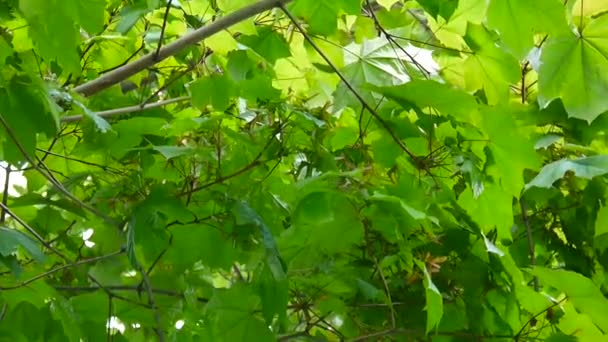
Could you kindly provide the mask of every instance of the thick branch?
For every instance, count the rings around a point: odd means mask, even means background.
[[[75,91],[86,96],[90,96],[132,76],[179,52],[187,47],[195,44],[229,27],[256,15],[266,11],[284,5],[292,0],[263,0],[246,7],[245,7],[196,30],[169,44],[157,51],[150,52],[138,60],[116,69],[98,78],[74,88]]]

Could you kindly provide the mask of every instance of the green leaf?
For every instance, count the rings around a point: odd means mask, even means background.
[[[206,306],[206,311],[212,315],[213,321],[214,334],[219,341],[252,341],[269,342],[275,340],[273,335],[268,329],[266,324],[262,320],[257,318],[254,312],[258,308],[260,301],[258,297],[252,294],[248,287],[238,284],[228,289],[216,289],[210,301]]]
[[[359,289],[363,295],[367,300],[375,300],[382,297],[382,291],[363,279],[357,278],[356,280]]]
[[[446,20],[449,20],[452,15],[458,6],[458,0],[416,0],[422,7],[425,11],[436,19],[439,15]]]
[[[266,59],[269,63],[274,64],[279,59],[291,56],[289,45],[283,36],[276,33],[275,31],[268,27],[259,28],[257,35],[249,36],[242,36],[239,41],[244,45],[248,46],[261,56]]]
[[[534,45],[533,39],[535,34],[541,33],[545,33],[553,35],[562,34],[568,31],[568,25],[566,21],[564,6],[560,0],[540,0],[536,1],[516,0],[491,0],[488,9],[488,23],[491,28],[495,29],[499,32],[501,40],[506,44],[515,56],[520,60],[526,57]]]
[[[497,167],[495,176],[500,179],[500,183],[503,189],[514,196],[518,197],[524,187],[524,169],[537,170],[541,165],[540,159],[534,148],[533,142],[528,137],[529,133],[521,131],[514,119],[513,113],[508,108],[498,107],[484,107],[482,111],[483,119],[483,127],[490,140],[489,147]]]
[[[210,104],[215,110],[223,110],[228,107],[232,98],[237,93],[233,82],[227,75],[213,75],[213,76],[197,80],[189,85],[189,89],[192,99],[192,105],[200,109],[203,109]]]
[[[529,272],[538,277],[540,281],[565,293],[576,309],[582,313],[589,315],[595,324],[604,331],[608,331],[608,301],[597,286],[589,279],[575,272],[564,270],[556,270],[540,267],[535,267]]]
[[[601,253],[605,251],[608,247],[608,207],[602,206],[598,211],[597,216],[595,221],[594,238],[594,247]]]
[[[33,206],[46,205],[64,210],[80,216],[82,217],[86,217],[86,213],[83,208],[66,199],[61,198],[61,199],[54,200],[48,197],[42,196],[36,193],[29,193],[13,200],[12,207],[24,207]]]
[[[265,265],[259,277],[257,285],[259,294],[262,302],[262,310],[266,324],[271,324],[275,316],[278,316],[280,321],[285,319],[287,306],[289,299],[288,279],[285,279],[277,281],[273,275],[269,267]]]
[[[170,261],[180,267],[180,269],[191,267],[198,261],[202,262],[206,266],[212,269],[230,269],[235,260],[237,251],[234,249],[232,239],[226,234],[221,232],[219,228],[206,225],[190,224],[192,225],[180,225],[171,229],[172,237],[172,244],[167,254],[166,260]]]
[[[424,274],[424,281],[426,302],[425,309],[427,311],[426,330],[427,334],[435,329],[439,327],[443,314],[443,298],[440,292],[433,282],[429,273],[425,265],[419,261],[415,262]]]
[[[255,2],[257,0],[216,0],[218,8],[226,12],[231,12],[243,7],[244,7]]]
[[[74,309],[69,301],[63,298],[58,298],[51,301],[50,305],[52,316],[56,319],[60,321],[63,326],[63,330],[66,334],[70,342],[79,342],[83,335],[78,321],[78,317],[74,311]]]
[[[234,211],[237,220],[237,224],[251,224],[255,226],[259,229],[263,244],[266,254],[267,264],[273,275],[277,281],[284,280],[286,276],[286,267],[283,262],[279,253],[276,242],[269,227],[265,224],[263,220],[255,210],[250,207],[248,203],[240,201],[235,204]]]
[[[315,34],[331,34],[335,32],[337,28],[337,19],[339,14],[343,12],[349,14],[357,14],[360,7],[360,1],[356,0],[296,0],[289,8],[295,15],[303,17],[308,23],[310,27],[309,32]]]
[[[559,332],[551,335],[544,341],[549,342],[576,342],[580,340],[575,336],[569,335],[567,335],[563,333]]]
[[[79,0],[71,0],[64,2],[64,6],[71,6],[74,12],[72,15],[81,26],[91,35],[99,33],[103,28],[105,19],[104,16],[104,12],[106,4],[106,0],[87,0],[83,1]]]
[[[19,3],[19,9],[29,23],[28,31],[37,48],[38,53],[48,60],[56,60],[67,72],[80,73],[80,63],[77,51],[78,41],[78,32],[74,23],[76,9],[75,7],[80,1],[74,0],[67,2],[55,0],[21,0]]]
[[[45,259],[45,255],[44,255],[35,241],[23,233],[14,229],[4,228],[6,227],[0,227],[0,254],[4,256],[8,256],[16,252],[19,245],[35,260],[39,263],[43,263]]]
[[[256,75],[256,76],[243,81],[238,84],[240,96],[246,99],[254,101],[261,100],[277,100],[281,97],[281,92],[277,89],[273,87],[272,83],[272,79],[261,75]]]
[[[366,91],[361,89],[364,85],[381,86],[392,86],[407,83],[410,79],[410,71],[408,65],[411,61],[403,51],[394,49],[392,45],[384,39],[378,38],[371,40],[367,40],[360,44],[353,43],[344,48],[349,52],[344,54],[344,67],[341,71],[350,84],[368,101],[374,101],[370,91]],[[359,104],[359,102],[345,84],[342,81],[336,90],[335,96],[335,100],[337,108],[342,108],[342,106]]]
[[[486,248],[489,253],[492,253],[497,255],[500,257],[504,256],[506,254],[502,251],[491,241],[482,233],[482,235]]]
[[[87,108],[86,106],[78,101],[73,101],[73,103],[80,107],[83,111],[85,116],[86,117],[92,120],[96,127],[100,132],[105,133],[112,130],[112,128],[110,124],[103,118],[96,113]]]
[[[549,134],[543,136],[537,140],[534,146],[536,150],[542,149],[546,149],[559,141],[563,139],[563,137],[558,135]]]
[[[5,89],[0,88],[0,112],[10,129],[30,157],[33,157],[35,151],[36,133],[43,133],[50,137],[56,134],[58,127],[58,119],[56,109],[44,86],[40,81],[24,75],[19,75],[11,78]],[[3,134],[6,138],[4,145],[5,153],[7,153],[6,161],[14,163],[25,159],[21,151],[11,140],[8,135],[3,126],[2,130]]]
[[[545,107],[554,99],[561,98],[569,116],[592,122],[602,113],[608,110],[608,99],[605,95],[608,91],[608,43],[604,39],[608,34],[608,16],[603,15],[591,20],[580,33],[571,32],[564,34],[550,37],[542,48],[538,73],[539,102],[541,107]]]
[[[360,242],[363,236],[363,227],[353,206],[345,195],[336,192],[328,191],[317,191],[308,194],[298,201],[293,214],[293,222],[295,230],[300,232],[308,238],[307,242],[319,251],[331,254],[344,251],[356,244]]]
[[[511,240],[511,234],[510,230],[513,222],[513,212],[511,204],[514,197],[495,184],[487,184],[483,192],[476,200],[472,192],[469,187],[459,196],[458,203],[480,227],[482,231],[487,234],[496,227],[499,239]]]
[[[483,89],[489,105],[493,105],[499,103],[506,103],[509,93],[509,86],[519,80],[520,74],[520,69],[517,60],[509,54],[497,47],[489,32],[481,25],[468,24],[465,39],[475,53],[469,55],[464,64],[464,78],[467,89],[472,91]]]
[[[454,87],[431,80],[422,80],[416,79],[402,85],[387,87],[373,87],[374,90],[389,98],[394,100],[401,104],[407,108],[414,104],[422,109],[427,107],[431,107],[446,115],[451,115],[460,120],[467,122],[472,121],[477,111],[477,104],[475,98],[467,93]]]
[[[567,159],[562,159],[544,166],[540,171],[536,177],[525,186],[526,191],[527,190],[532,187],[551,188],[554,182],[564,177],[567,172],[572,172],[578,177],[588,179],[608,173],[608,155],[600,155],[583,158],[580,158],[571,160]]]
[[[433,222],[437,223],[437,219],[431,216],[427,216],[427,214],[414,208],[406,203],[398,197],[389,195],[385,195],[380,193],[375,193],[368,198],[371,200],[377,200],[391,202],[399,204],[402,209],[411,217],[416,220],[421,220],[428,219]]]
[[[178,157],[186,155],[189,155],[193,153],[193,149],[191,147],[183,146],[155,146],[152,148],[160,153],[168,160]]]
[[[4,38],[0,37],[0,67],[4,67],[7,58],[12,55],[13,51],[11,47],[6,41]]]

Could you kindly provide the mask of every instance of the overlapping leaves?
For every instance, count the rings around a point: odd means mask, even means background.
[[[0,65],[1,165],[9,181],[22,172],[27,184],[3,191],[0,224],[0,335],[13,340],[201,340],[224,341],[420,339],[451,341],[490,339],[566,341],[596,341],[606,337],[605,281],[608,212],[606,208],[606,144],[603,116],[608,109],[607,14],[605,1],[431,0],[405,1],[312,0],[276,1],[78,1],[0,0]],[[234,12],[254,14],[200,42],[191,43],[160,62],[153,53],[192,30],[230,20]],[[71,89],[101,77],[110,87],[85,99]],[[147,54],[151,64],[138,74],[120,79],[120,69]]]

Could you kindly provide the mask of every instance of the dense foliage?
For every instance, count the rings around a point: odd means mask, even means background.
[[[0,223],[0,341],[389,341],[608,341],[608,184],[608,0],[0,0],[0,158],[4,171]]]

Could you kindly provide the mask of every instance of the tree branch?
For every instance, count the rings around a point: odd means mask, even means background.
[[[361,104],[376,120],[385,131],[387,131],[393,140],[412,160],[417,167],[419,166],[418,159],[401,140],[388,124],[378,113],[363,97],[346,78],[329,58],[313,40],[310,36],[304,29],[293,15],[282,3],[280,7],[297,29],[303,36],[306,42],[308,42],[334,72]]]
[[[94,292],[102,288],[98,286],[87,286],[83,287],[75,286],[68,286],[59,285],[53,286],[57,291],[74,292]],[[114,291],[131,291],[136,292],[140,291],[140,287],[137,285],[108,285],[104,287],[105,288]],[[165,289],[151,288],[151,291],[156,294],[172,297],[180,298],[184,299],[185,297],[183,294],[175,291]],[[197,302],[205,303],[209,301],[207,298],[197,297]]]
[[[104,118],[108,118],[114,116],[139,112],[160,107],[175,103],[189,101],[191,97],[187,96],[183,96],[153,103],[136,105],[114,109],[104,111],[96,112],[97,115]],[[63,123],[68,123],[75,122],[79,121],[83,119],[83,115],[75,115],[63,117],[59,120]]]
[[[8,164],[5,169],[5,176],[3,194],[2,201],[3,207],[0,216],[0,223],[4,223],[5,222],[6,214],[6,210],[3,208],[7,206],[9,194],[8,194],[10,182],[11,165],[9,164]]]
[[[82,94],[85,96],[90,96],[118,83],[143,70],[179,52],[189,46],[193,45],[210,36],[251,17],[276,7],[282,6],[292,0],[262,0],[251,5],[240,9],[214,22],[200,28],[176,40],[157,51],[150,52],[141,58],[131,63],[127,64],[91,81],[85,83],[74,88],[74,91]]]
[[[520,205],[522,220],[525,226],[528,244],[528,250],[530,258],[530,264],[533,268],[536,264],[535,245],[533,235],[531,227],[527,213],[527,205],[522,195],[520,199]],[[533,278],[534,289],[537,293],[539,290],[539,286],[538,279],[535,275]]]
[[[151,283],[148,275],[144,269],[140,265],[140,272],[142,275],[143,283],[147,293],[148,297],[148,303],[153,310],[156,326],[155,330],[159,340],[159,342],[164,342],[165,340],[164,334],[162,328],[162,323],[159,311],[155,301]]]
[[[102,260],[110,258],[121,254],[125,251],[121,250],[109,254],[91,258],[82,260],[68,264],[62,265],[37,275],[16,285],[10,286],[0,286],[0,289],[5,291],[10,290],[17,289],[25,286],[35,281],[65,269],[85,264],[93,263]]]
[[[0,117],[0,122],[4,127],[10,138],[30,165],[52,184],[58,191],[66,196],[70,200],[82,208],[87,210],[96,216],[102,219],[108,224],[116,226],[120,229],[120,228],[114,220],[107,215],[88,204],[82,201],[74,195],[61,184],[41,160],[36,161],[28,152],[17,137],[14,131],[1,114]]]

